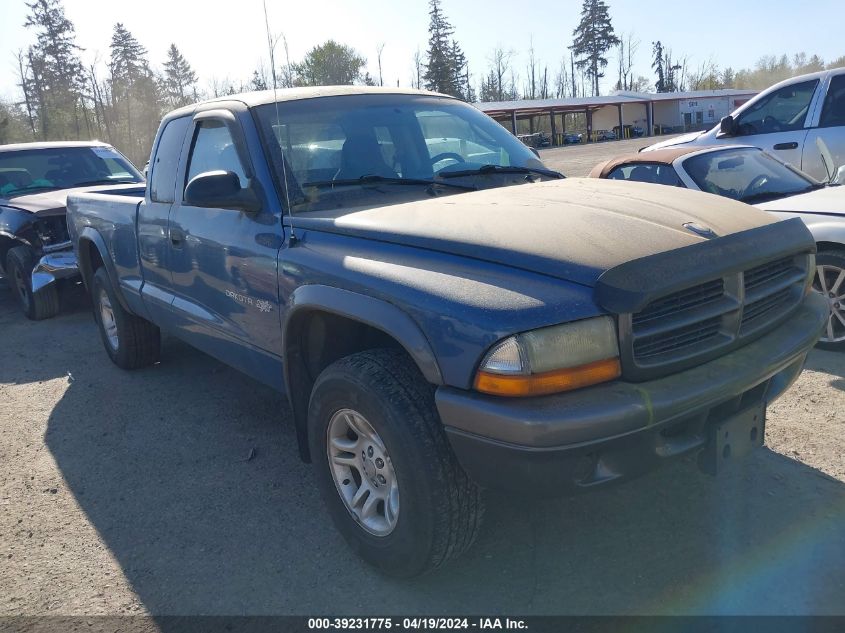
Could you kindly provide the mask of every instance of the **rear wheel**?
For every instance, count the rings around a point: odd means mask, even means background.
[[[835,351],[845,351],[845,250],[825,250],[818,253],[816,257],[816,273],[812,287],[829,301],[831,313],[821,338],[818,344],[819,348]]]
[[[151,365],[158,361],[160,352],[160,331],[155,325],[125,310],[119,302],[105,268],[99,268],[93,276],[92,293],[95,320],[98,326],[105,349],[113,362],[123,369],[135,369]]]
[[[36,262],[35,254],[29,246],[19,246],[11,249],[7,252],[6,269],[8,279],[19,306],[26,317],[32,320],[41,320],[53,317],[59,313],[59,300],[58,293],[55,283],[47,286],[37,293],[32,293],[32,272]]]
[[[351,355],[330,365],[318,376],[309,405],[309,444],[320,488],[336,526],[351,546],[364,560],[391,575],[409,577],[434,569],[465,551],[477,537],[483,513],[480,490],[469,479],[453,455],[435,407],[432,388],[411,360],[399,350],[374,350]]]

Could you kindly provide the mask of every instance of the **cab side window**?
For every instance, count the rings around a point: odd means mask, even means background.
[[[845,126],[845,74],[834,77],[831,81],[827,95],[825,99],[819,124],[819,127],[826,127]]]
[[[739,116],[738,127],[740,135],[750,135],[798,130],[804,127],[809,108],[819,80],[810,80],[781,88],[759,101]]]
[[[190,121],[190,117],[181,117],[168,122],[161,135],[155,154],[154,161],[150,166],[151,173],[150,178],[150,197],[153,202],[173,203],[175,198],[176,173],[182,146]]]
[[[219,121],[207,120],[200,123],[196,130],[185,184],[198,175],[206,172],[220,170],[234,172],[239,178],[242,188],[248,184],[245,170],[238,155],[230,130],[225,124]]]

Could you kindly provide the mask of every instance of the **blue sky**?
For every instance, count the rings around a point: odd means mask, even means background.
[[[641,41],[635,72],[650,77],[651,42],[660,38],[676,57],[687,55],[693,68],[711,58],[721,66],[747,67],[764,55],[804,51],[830,60],[845,54],[841,28],[831,28],[831,19],[842,17],[842,0],[818,0],[810,4],[784,0],[711,0],[707,2],[671,2],[652,0],[609,0],[616,32],[631,32]],[[66,13],[76,26],[85,64],[106,60],[113,23],[120,21],[149,49],[151,62],[160,66],[170,43],[174,41],[201,77],[200,86],[206,90],[212,79],[248,79],[257,65],[268,57],[261,0],[217,1],[187,0],[144,0],[140,2],[109,3],[90,0],[64,0]],[[313,1],[267,0],[272,32],[286,35],[293,60],[301,57],[311,46],[330,38],[352,45],[368,60],[371,74],[377,76],[376,47],[384,42],[383,64],[385,85],[409,85],[415,49],[426,50],[428,0],[317,0]],[[490,52],[497,45],[513,50],[516,74],[525,77],[526,54],[532,36],[537,56],[547,64],[552,77],[578,23],[581,1],[442,0],[443,9],[455,28],[455,34],[468,56],[475,84],[487,66]],[[27,12],[24,0],[0,0],[0,97],[17,98],[15,50],[28,46],[34,35],[22,26]],[[614,74],[612,59],[607,78]],[[603,89],[608,91],[611,81],[606,80]]]

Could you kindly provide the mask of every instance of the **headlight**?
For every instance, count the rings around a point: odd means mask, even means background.
[[[474,382],[475,389],[481,392],[503,396],[534,396],[571,390],[615,379],[621,375],[617,337],[613,319],[609,317],[597,317],[523,333],[504,339],[493,346],[482,360]]]

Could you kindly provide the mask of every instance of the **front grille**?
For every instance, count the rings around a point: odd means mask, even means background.
[[[722,350],[733,347],[773,328],[799,304],[803,296],[809,258],[805,254],[780,259],[740,272],[709,280],[656,299],[634,314],[620,315],[620,336],[622,343],[623,363],[633,366],[637,373],[667,373],[683,362],[716,355]]]

